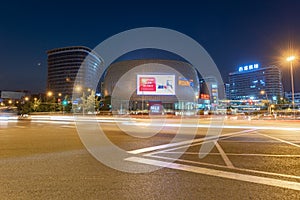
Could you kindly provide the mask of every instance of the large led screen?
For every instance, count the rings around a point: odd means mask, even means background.
[[[175,95],[175,75],[137,75],[137,95]]]

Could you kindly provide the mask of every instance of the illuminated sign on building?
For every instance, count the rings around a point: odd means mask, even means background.
[[[189,86],[193,87],[194,85],[193,81],[194,80],[190,79],[189,80],[183,77],[179,77],[178,81],[178,85],[183,86]]]
[[[210,98],[209,94],[200,94],[200,99],[204,99],[209,100]]]
[[[256,69],[257,69],[259,68],[259,64],[249,64],[251,65],[240,66],[238,70],[239,72],[250,71]]]
[[[137,75],[137,95],[175,95],[175,75]]]
[[[149,101],[149,110],[150,114],[162,114],[163,110],[162,102],[160,101]]]

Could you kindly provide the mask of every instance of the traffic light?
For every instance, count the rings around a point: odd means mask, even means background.
[[[67,106],[68,102],[67,100],[63,100],[62,103],[63,106]]]

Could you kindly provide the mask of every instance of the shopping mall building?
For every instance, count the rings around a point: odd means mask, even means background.
[[[186,113],[194,114],[197,106],[199,94],[199,88],[198,77],[195,68],[188,63],[183,61],[159,59],[141,59],[137,60],[128,60],[116,62],[110,65],[105,74],[102,89],[104,96],[111,98],[111,107],[113,111],[121,113],[123,112],[134,111],[156,113],[168,112],[182,114]]]

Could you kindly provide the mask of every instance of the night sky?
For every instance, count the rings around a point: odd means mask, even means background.
[[[138,1],[134,2],[126,1],[119,2],[115,1],[76,1],[60,1],[56,0],[46,1],[11,1],[1,2],[0,21],[0,70],[0,90],[28,90],[34,92],[44,92],[46,87],[47,68],[46,51],[53,48],[68,46],[81,45],[93,48],[104,40],[113,35],[132,28],[153,26],[174,29],[191,37],[200,43],[208,52],[214,60],[222,74],[226,83],[228,72],[236,71],[239,65],[257,62],[262,65],[275,64],[282,68],[284,76],[285,90],[290,92],[289,75],[289,66],[283,59],[288,49],[292,47],[299,56],[300,42],[300,0],[264,0],[256,1],[252,0],[226,1],[200,1],[196,4],[188,1],[172,1],[168,3],[163,1]],[[295,80],[299,79],[300,63],[296,62]],[[300,81],[296,82],[295,91],[300,91]]]

